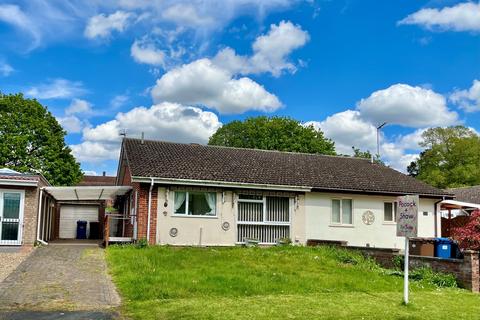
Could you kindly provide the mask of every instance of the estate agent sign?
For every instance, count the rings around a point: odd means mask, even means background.
[[[397,236],[405,237],[404,282],[404,303],[408,305],[409,297],[409,237],[416,237],[418,229],[418,216],[419,196],[408,195],[406,196],[401,196],[397,198]]]
[[[397,236],[406,237],[416,237],[418,229],[418,214],[419,196],[408,195],[406,196],[402,196],[397,198]]]

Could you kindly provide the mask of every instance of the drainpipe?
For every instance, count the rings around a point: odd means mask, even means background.
[[[147,217],[148,215],[147,228],[147,243],[150,243],[150,228],[151,210],[151,197],[154,184],[154,178],[151,177],[151,182],[149,190],[148,203],[148,212]]]
[[[437,207],[438,204],[445,200],[445,197],[443,197],[443,199],[438,201],[434,203],[434,233],[435,237],[438,237],[437,224],[437,216],[438,212]]]
[[[43,244],[43,245],[47,245],[49,244],[41,239],[40,240],[40,235],[41,217],[42,206],[43,194],[43,188],[44,187],[40,188],[39,201],[38,207],[37,222],[37,241]]]

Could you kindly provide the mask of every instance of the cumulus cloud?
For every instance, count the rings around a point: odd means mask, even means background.
[[[266,112],[270,112],[280,108],[282,104],[276,96],[266,91],[264,87],[250,79],[245,77],[237,79],[227,70],[221,68],[212,63],[210,59],[201,59],[171,70],[162,76],[151,91],[152,97],[155,102],[170,101],[191,105],[203,105],[215,109],[221,113],[226,113],[235,114],[242,113],[248,110],[257,110]]]
[[[80,99],[74,98],[76,99],[73,99],[70,105],[65,109],[65,113],[66,115],[79,114],[87,114],[92,113],[92,105],[88,101]]]
[[[200,7],[196,6],[192,4],[181,3],[177,3],[165,9],[162,13],[162,17],[167,20],[174,22],[179,25],[191,27],[212,27],[215,23],[215,19],[207,12],[200,12]]]
[[[131,55],[136,62],[146,64],[157,66],[161,66],[164,67],[165,63],[165,52],[157,48],[154,43],[146,41],[139,40],[135,40],[131,47]]]
[[[463,90],[456,90],[450,95],[449,100],[467,112],[475,112],[480,111],[480,80],[474,80],[472,85],[469,89]]]
[[[72,81],[65,79],[59,78],[54,79],[50,79],[45,83],[33,86],[25,91],[28,96],[40,99],[66,99],[71,98],[85,94],[87,91],[83,86],[82,82],[76,81]]]
[[[428,8],[422,9],[408,16],[398,23],[402,25],[419,25],[431,29],[442,31],[447,30],[480,32],[480,3],[470,2],[465,2],[463,3],[459,3],[453,6],[439,9],[435,8]]]
[[[405,84],[395,84],[386,89],[376,91],[367,98],[363,99],[357,104],[357,108],[363,117],[375,124],[379,124],[386,122],[406,127],[410,127],[445,126],[454,124],[458,122],[458,114],[448,109],[445,97],[431,90],[416,86],[412,86]]]
[[[56,118],[60,124],[67,132],[68,133],[80,133],[84,127],[85,123],[77,117],[72,115],[69,116]]]
[[[125,113],[118,113],[113,120],[83,130],[83,141],[82,143],[71,146],[74,154],[79,161],[96,162],[107,160],[114,160],[118,159],[121,138],[119,134],[121,130],[126,130],[127,136],[138,137],[144,131],[146,139],[155,139],[179,142],[189,142],[206,143],[208,139],[221,125],[217,116],[213,112],[204,111],[199,108],[173,103],[166,103],[155,104],[149,108],[141,107],[136,107]]]
[[[268,33],[257,37],[252,46],[253,52],[251,57],[237,55],[234,50],[228,47],[222,50],[215,56],[213,60],[215,64],[232,72],[232,73],[247,74],[253,73],[254,74],[268,72],[275,76],[279,76],[285,70],[290,72],[294,72],[298,69],[292,62],[288,61],[288,57],[294,50],[304,46],[309,39],[309,34],[299,26],[294,24],[289,21],[281,21],[278,25],[272,24]]]
[[[364,150],[369,150],[372,154],[376,153],[376,127],[370,123],[361,118],[359,111],[353,110],[347,110],[332,115],[328,117],[323,121],[319,122],[312,121],[304,123],[307,125],[313,125],[317,130],[319,129],[324,132],[325,136],[335,141],[335,146],[337,153],[344,154],[352,154],[352,146]]]
[[[89,20],[84,31],[84,36],[90,39],[99,38],[107,38],[115,31],[119,32],[123,32],[127,28],[131,18],[134,17],[132,13],[121,11],[117,11],[109,15],[103,14],[99,14],[92,17]]]

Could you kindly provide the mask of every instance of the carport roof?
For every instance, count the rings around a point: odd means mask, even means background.
[[[125,195],[129,191],[133,188],[129,186],[69,186],[67,187],[45,187],[43,190],[59,201],[72,201],[103,200],[113,199],[117,196]]]

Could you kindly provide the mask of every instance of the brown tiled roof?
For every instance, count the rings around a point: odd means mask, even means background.
[[[81,186],[111,186],[115,185],[116,180],[116,176],[100,176],[84,175],[83,179],[76,185]]]
[[[472,203],[479,204],[480,204],[480,185],[477,186],[467,187],[449,189],[448,191],[452,193],[456,196],[455,200]]]
[[[50,185],[48,181],[41,174],[21,173],[1,173],[0,176],[0,180],[19,180],[29,182],[35,182],[39,183],[40,186],[45,186]]]
[[[123,146],[132,177],[149,177],[200,180],[224,182],[279,185],[288,186],[301,186],[321,190],[334,190],[369,193],[416,194],[428,196],[435,196],[450,195],[446,191],[435,188],[427,184],[380,164],[373,164],[367,159],[272,151],[186,144],[147,140],[142,144],[141,140],[128,138],[124,140]]]

